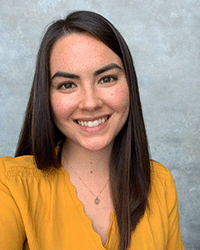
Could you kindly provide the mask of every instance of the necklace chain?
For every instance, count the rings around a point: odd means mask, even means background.
[[[70,166],[69,165],[70,168],[77,176],[84,185],[92,195],[96,197],[94,201],[94,202],[96,205],[100,204],[100,200],[99,197],[104,190],[108,183],[109,179],[108,179],[103,188],[97,196],[92,192],[82,179],[74,169]]]

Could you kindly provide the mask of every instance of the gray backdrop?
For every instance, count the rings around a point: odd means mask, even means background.
[[[185,249],[190,250],[200,249],[200,172],[199,168],[200,162],[200,130],[199,126],[200,112],[200,68],[200,0],[194,0],[86,0],[78,0],[74,1],[66,0],[0,0],[0,44],[0,65],[1,69],[0,80],[0,156],[11,155],[13,157],[30,89],[38,47],[45,26],[55,19],[64,17],[70,11],[82,9],[96,11],[108,18],[120,31],[125,38],[133,55],[138,77],[144,114],[151,150],[152,158],[160,162],[170,169],[175,179],[178,191],[181,228]]]

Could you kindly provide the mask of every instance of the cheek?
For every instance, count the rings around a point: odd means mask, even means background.
[[[63,118],[67,119],[66,118],[68,117],[71,112],[72,108],[70,105],[70,104],[66,99],[62,98],[58,95],[52,95],[51,98],[51,107],[53,112],[54,120],[60,121],[59,120]]]
[[[120,111],[124,111],[129,110],[129,90],[127,85],[127,87],[123,87],[119,86],[113,91],[112,91],[110,99],[113,107],[114,108]]]

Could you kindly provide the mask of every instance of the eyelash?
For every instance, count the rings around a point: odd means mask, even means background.
[[[109,75],[102,78],[101,79],[99,82],[101,84],[102,81],[106,80],[106,79],[110,79],[110,80],[102,83],[110,83],[119,79],[116,76],[113,76],[113,75]],[[112,79],[112,80],[111,80]]]
[[[118,78],[117,77],[112,75],[110,75],[102,77],[98,83],[101,84],[108,84],[118,80]],[[65,83],[60,83],[57,88],[58,89],[62,89],[60,90],[64,89],[64,90],[68,89],[72,89],[76,87],[76,84],[73,82],[63,82]]]
[[[76,84],[72,82],[64,82],[66,83],[62,83],[58,85],[57,89],[63,89],[64,86],[64,89],[71,89],[76,87]]]

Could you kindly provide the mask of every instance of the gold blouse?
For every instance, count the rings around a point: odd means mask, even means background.
[[[99,235],[93,230],[91,220],[85,215],[83,205],[77,197],[75,188],[70,182],[68,173],[62,168],[46,172],[40,171],[35,167],[33,156],[23,156],[15,158],[9,157],[0,158],[0,250],[17,250],[21,249],[40,250],[98,250],[117,250],[118,236],[116,216],[114,210],[111,215],[111,224],[108,232],[107,243],[103,246]],[[149,208],[147,208],[143,217],[140,221],[132,235],[130,249],[135,250],[180,250],[184,249],[181,237],[179,220],[177,196],[175,184],[172,176],[167,169],[157,162],[153,162],[152,167],[152,183],[151,192],[149,196]]]

